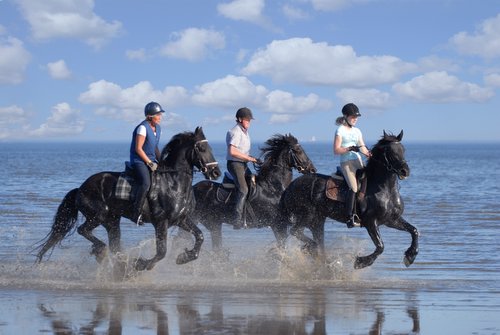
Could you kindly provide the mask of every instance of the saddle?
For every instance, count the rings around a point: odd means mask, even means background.
[[[130,201],[134,199],[135,191],[135,172],[130,162],[126,160],[125,165],[125,169],[119,176],[116,184],[114,193],[116,198],[124,200],[128,200]],[[148,197],[156,187],[156,179],[152,175],[151,181],[151,185],[150,189],[148,193]]]
[[[336,172],[331,175],[327,180],[325,191],[326,197],[332,200],[342,202],[346,202],[347,193],[349,189],[348,185],[339,167],[338,166]],[[359,188],[357,195],[357,200],[359,201],[363,199],[366,193],[366,184],[367,179],[363,169],[359,169],[356,173],[356,177],[358,182]]]
[[[134,172],[130,162],[126,161],[125,164],[125,171],[121,172],[119,176],[116,184],[114,193],[116,198],[124,200],[133,200],[133,187],[135,184]]]
[[[216,200],[221,203],[228,204],[235,204],[236,200],[236,188],[233,176],[227,171],[225,171],[221,186],[216,189]],[[255,174],[246,175],[246,180],[248,187],[248,193],[245,205],[244,215],[248,216],[250,218],[254,218],[256,217],[253,209],[250,203],[250,201],[256,197],[257,192]]]

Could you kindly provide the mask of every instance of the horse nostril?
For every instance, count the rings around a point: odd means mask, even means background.
[[[314,168],[310,168],[310,172],[312,173],[316,173],[318,171]]]

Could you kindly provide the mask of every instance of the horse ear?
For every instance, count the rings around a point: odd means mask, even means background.
[[[398,141],[401,141],[403,137],[403,131],[402,129],[400,133],[397,137]]]
[[[199,127],[196,127],[195,132],[195,134],[198,134],[203,133],[202,127],[201,126],[197,126]]]
[[[385,131],[385,128],[383,131],[383,137],[384,139],[387,138],[388,135],[387,134]]]

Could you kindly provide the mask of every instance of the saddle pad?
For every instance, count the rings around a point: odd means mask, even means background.
[[[345,202],[345,198],[342,192],[341,191],[341,181],[338,180],[340,179],[328,178],[327,180],[325,193],[327,198],[331,199],[336,201]]]
[[[131,200],[132,198],[132,185],[134,181],[134,179],[123,172],[119,177],[115,188],[115,197],[119,199],[126,200]]]

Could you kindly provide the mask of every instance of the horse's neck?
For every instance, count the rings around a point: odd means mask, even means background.
[[[398,179],[396,174],[388,171],[385,167],[379,165],[378,167],[370,169],[366,171],[367,185],[368,190],[374,190],[374,193],[384,189],[388,190],[392,193],[392,190],[399,191],[398,186]]]
[[[168,172],[173,173],[183,173],[188,175],[192,177],[194,169],[192,165],[188,161],[186,157],[186,151],[179,151],[176,155],[167,157],[166,159],[160,167]]]
[[[283,166],[280,166],[276,168],[271,168],[267,171],[261,171],[257,176],[257,185],[263,187],[267,187],[267,188],[271,187],[282,191],[291,183],[292,179],[292,173],[291,169]]]

